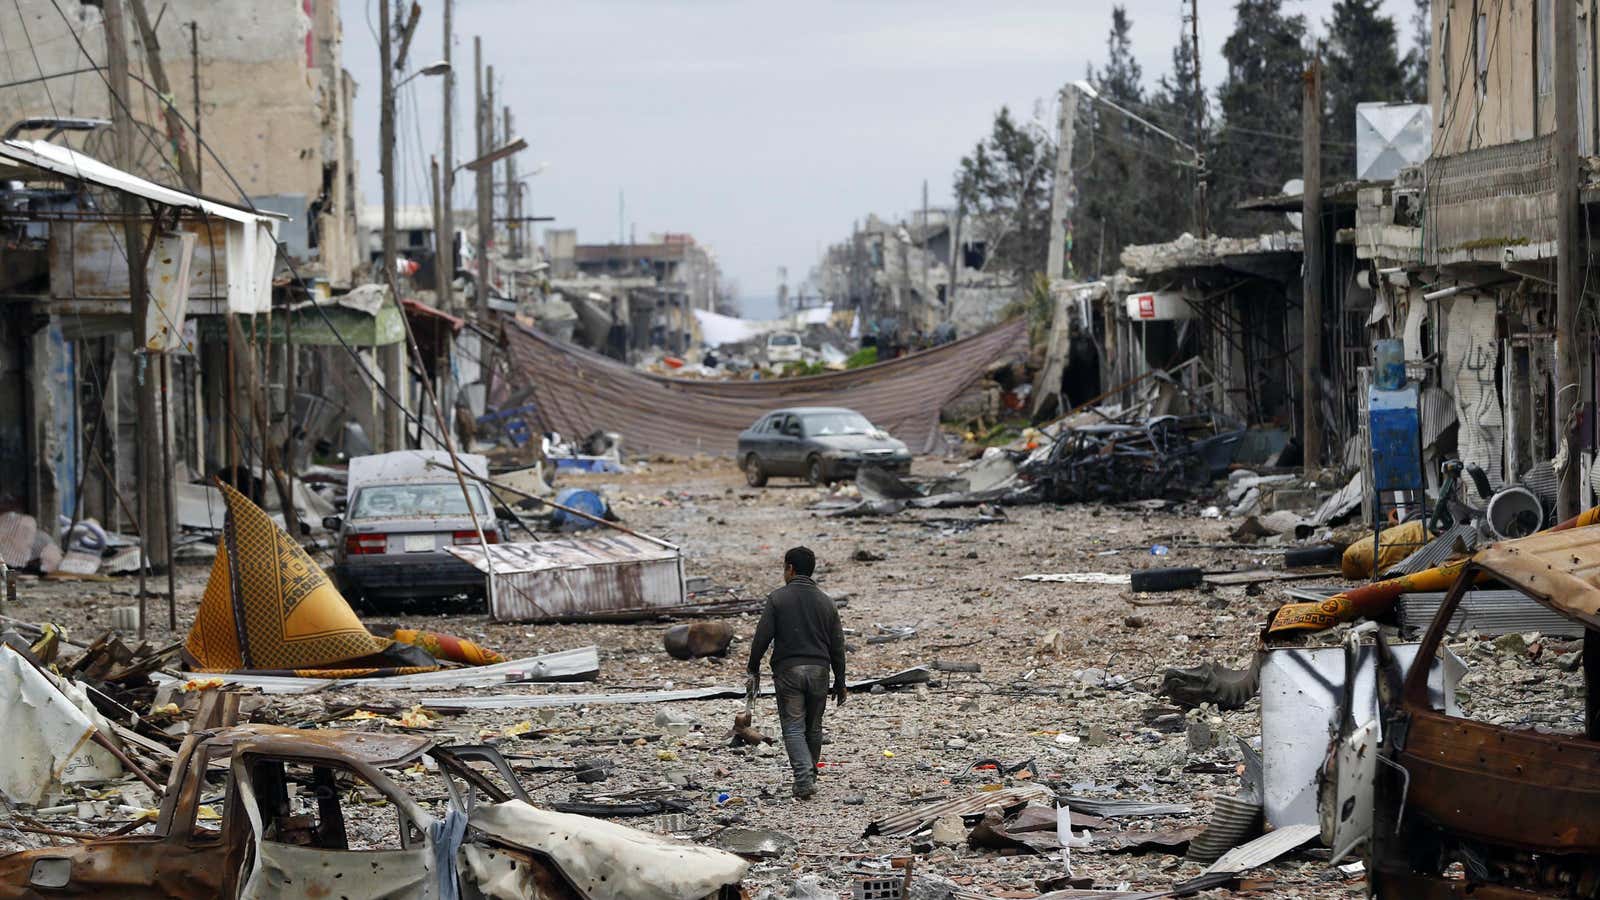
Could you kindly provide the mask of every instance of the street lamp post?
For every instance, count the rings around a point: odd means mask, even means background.
[[[439,75],[449,71],[448,63],[435,63],[413,72],[395,84],[389,0],[379,0],[380,60],[381,75],[380,90],[380,168],[383,194],[382,257],[383,274],[378,283],[387,283],[397,264],[396,210],[394,166],[395,124],[395,100],[398,89],[417,77],[425,75]],[[398,398],[403,391],[405,363],[403,351],[395,348],[384,354],[384,364],[386,389]],[[385,446],[391,450],[400,449],[404,435],[402,412],[396,404],[386,406],[383,429]]]
[[[1200,237],[1205,237],[1205,218],[1203,209],[1205,160],[1203,152],[1196,146],[1190,144],[1168,131],[1100,94],[1098,90],[1086,80],[1079,80],[1072,85],[1077,91],[1094,102],[1100,103],[1130,118],[1170,141],[1181,149],[1187,151],[1192,159],[1188,161],[1175,161],[1180,165],[1190,166],[1195,170],[1197,182],[1196,193],[1194,198],[1196,225]]]

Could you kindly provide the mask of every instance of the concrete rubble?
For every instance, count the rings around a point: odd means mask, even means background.
[[[1003,523],[972,531],[925,527],[941,510],[910,507],[894,518],[843,519],[808,510],[822,491],[750,492],[731,463],[655,462],[643,471],[562,476],[605,492],[623,519],[685,548],[687,571],[754,597],[770,587],[781,548],[802,541],[818,552],[822,587],[848,599],[845,614],[855,692],[848,706],[829,711],[818,798],[789,801],[771,701],[762,698],[733,733],[726,726],[743,707],[741,647],[755,625],[750,612],[684,625],[598,622],[537,625],[498,622],[481,612],[404,616],[383,626],[451,631],[518,661],[393,679],[301,678],[184,672],[158,620],[140,648],[101,634],[129,602],[121,581],[84,585],[22,574],[16,603],[3,608],[14,637],[0,654],[20,662],[29,654],[62,685],[83,692],[126,761],[84,779],[40,779],[6,792],[11,813],[0,832],[4,849],[89,846],[88,834],[151,832],[160,792],[181,756],[185,737],[239,724],[422,738],[442,746],[493,745],[528,793],[529,808],[494,824],[523,846],[555,815],[627,829],[595,838],[594,854],[625,839],[632,860],[649,832],[743,857],[745,890],[785,898],[898,882],[913,895],[1019,897],[1065,890],[1119,890],[1149,895],[1249,887],[1268,896],[1355,897],[1365,889],[1361,873],[1328,865],[1316,850],[1314,781],[1339,695],[1331,693],[1320,725],[1284,725],[1268,700],[1283,693],[1274,660],[1332,654],[1322,678],[1338,685],[1341,630],[1301,647],[1257,652],[1259,627],[1294,584],[1247,580],[1144,595],[1131,590],[1129,575],[1175,565],[1215,571],[1277,571],[1281,548],[1230,541],[1237,519],[1199,519],[1193,509],[1094,504],[1013,506]],[[1462,713],[1493,722],[1571,728],[1582,712],[1557,712],[1583,691],[1576,640],[1560,635],[1481,636],[1467,627],[1445,637],[1461,662],[1453,697]],[[189,566],[179,573],[180,628],[193,616],[206,572]],[[379,845],[388,838],[376,818],[348,818],[349,839]],[[220,769],[205,808],[227,822]],[[486,871],[485,850],[463,849],[461,872]],[[909,882],[894,874],[894,860],[914,860]],[[1288,777],[1282,752],[1304,755]],[[69,620],[65,635],[35,623]],[[536,669],[559,680],[527,684]],[[711,654],[671,652],[693,644]]]

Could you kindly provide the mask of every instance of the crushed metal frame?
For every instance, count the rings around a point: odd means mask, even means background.
[[[26,850],[0,857],[0,900],[90,897],[178,900],[245,896],[335,896],[356,886],[352,882],[318,881],[339,876],[339,863],[360,862],[354,869],[374,878],[385,875],[384,862],[414,863],[422,896],[431,896],[441,873],[434,871],[441,823],[383,771],[411,764],[425,756],[437,763],[446,787],[452,812],[468,818],[484,797],[493,804],[529,799],[508,763],[493,748],[481,745],[441,745],[428,736],[334,730],[306,730],[266,725],[244,725],[188,735],[178,752],[158,816],[151,833],[109,836],[76,844]],[[325,848],[289,841],[270,841],[297,865],[292,886],[271,883],[271,865],[257,853],[260,809],[255,792],[256,764],[309,764],[315,771],[344,772],[359,778],[400,812],[400,849],[375,851]],[[585,900],[586,896],[553,856],[473,827],[468,819],[462,848],[475,847],[495,863],[496,871],[524,871],[519,883],[543,900]],[[223,822],[217,831],[196,827],[213,760],[229,759]],[[321,821],[340,823],[331,838],[342,842],[345,814],[338,791],[316,796]],[[506,783],[498,785],[473,763],[488,764]],[[723,885],[719,898],[739,897],[739,884]],[[481,874],[464,864],[460,876]],[[315,864],[321,855],[339,856]]]
[[[1504,542],[1480,552],[1462,571],[1446,596],[1403,683],[1387,666],[1380,685],[1384,735],[1374,793],[1373,829],[1367,856],[1370,891],[1382,898],[1511,900],[1535,897],[1590,898],[1600,896],[1600,686],[1600,584],[1600,529],[1584,528]],[[1544,734],[1517,730],[1446,715],[1428,707],[1426,674],[1441,650],[1450,620],[1467,592],[1483,576],[1496,579],[1585,626],[1584,650],[1586,732],[1583,736]],[[1467,877],[1451,878],[1444,873],[1455,862],[1462,862]]]

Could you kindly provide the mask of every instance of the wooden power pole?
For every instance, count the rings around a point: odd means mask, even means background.
[[[1203,238],[1207,236],[1208,226],[1207,203],[1207,186],[1205,180],[1205,169],[1204,128],[1206,96],[1201,73],[1201,59],[1198,32],[1198,0],[1190,0],[1189,16],[1190,34],[1190,49],[1195,89],[1194,123],[1192,136],[1195,159],[1195,215],[1197,235]]]
[[[1580,512],[1580,467],[1577,463],[1576,414],[1582,393],[1578,329],[1578,315],[1588,247],[1583,237],[1579,200],[1577,34],[1575,3],[1569,2],[1554,3],[1554,51],[1555,100],[1554,123],[1555,191],[1558,222],[1556,314],[1557,349],[1555,405],[1554,412],[1563,464],[1558,472],[1557,516],[1562,522]]]
[[[1304,469],[1308,474],[1319,468],[1322,457],[1322,431],[1320,389],[1321,367],[1324,253],[1323,242],[1321,157],[1322,105],[1321,59],[1318,54],[1313,56],[1303,79],[1302,120],[1302,150],[1303,174],[1302,223],[1304,258],[1302,349],[1302,440]]]
[[[493,236],[493,164],[479,167],[476,173],[477,197],[477,249],[476,266],[480,313],[487,317],[489,310],[490,280],[489,246]],[[484,69],[482,92],[478,98],[480,113],[482,150],[480,156],[493,152],[495,137],[494,92],[493,84],[494,67],[488,64]]]
[[[506,212],[508,243],[507,252],[513,258],[519,256],[519,242],[521,223],[519,222],[517,172],[516,158],[514,154],[507,157],[505,161],[506,195],[504,200]],[[507,105],[503,107],[503,139],[509,141],[513,132],[513,119],[510,107]]]
[[[380,81],[380,169],[382,181],[382,273],[379,284],[393,284],[397,261],[396,203],[394,165],[395,137],[395,97],[393,51],[393,32],[390,9],[391,0],[378,0],[379,13]],[[390,451],[403,449],[405,438],[403,412],[399,405],[404,401],[405,353],[402,345],[390,345],[382,349],[384,379],[389,398],[383,409],[384,448]],[[396,296],[393,301],[398,304],[401,298]]]
[[[455,72],[451,67],[443,74],[443,111],[442,158],[440,196],[442,226],[436,221],[436,266],[444,275],[436,281],[438,296],[436,302],[441,309],[454,306],[451,285],[454,273],[454,221],[452,196],[454,183],[453,127],[455,90]],[[443,59],[447,65],[452,65],[453,43],[453,0],[444,0],[443,15]]]
[[[120,198],[134,334],[135,368],[138,432],[137,471],[140,484],[149,488],[138,490],[139,533],[144,554],[141,576],[150,561],[170,562],[170,546],[165,529],[157,526],[165,517],[166,486],[173,473],[161,471],[162,449],[158,396],[160,379],[154,366],[164,365],[164,356],[144,353],[150,338],[148,331],[149,300],[146,283],[146,256],[140,201],[135,195],[122,191]],[[137,126],[132,116],[126,19],[123,0],[105,0],[103,7],[111,113],[118,167],[130,171],[134,169]],[[145,626],[143,584],[140,585],[141,634]]]

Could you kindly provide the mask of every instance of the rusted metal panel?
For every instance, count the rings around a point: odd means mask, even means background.
[[[448,551],[489,575],[493,581],[491,617],[498,621],[521,622],[550,621],[602,612],[650,611],[687,603],[681,553],[629,535],[617,533],[604,536],[566,540],[489,545],[491,565],[485,564],[482,546],[451,547]]]
[[[95,222],[52,222],[49,248],[51,296],[57,300],[93,300],[126,299],[129,295],[129,269],[119,225]],[[190,271],[188,297],[192,300],[225,300],[228,294],[225,223],[184,220],[177,229],[196,235]]]
[[[391,733],[374,733],[329,729],[310,730],[250,723],[220,731],[206,742],[207,748],[231,748],[235,750],[267,755],[312,756],[321,755],[329,758],[381,767],[399,765],[420,756],[437,742],[426,736]]]
[[[1582,622],[1592,617],[1598,591],[1595,581],[1599,529],[1583,527],[1498,544],[1480,553],[1463,571],[1440,607],[1396,704],[1387,700],[1383,753],[1397,774],[1377,778],[1370,853],[1375,883],[1384,897],[1472,897],[1595,896],[1600,887],[1600,744],[1583,736],[1535,733],[1450,716],[1431,710],[1420,666],[1438,656],[1448,624],[1471,585],[1487,574]],[[1462,879],[1440,878],[1452,861],[1469,859]],[[1595,651],[1586,634],[1585,656]]]
[[[506,329],[517,384],[530,385],[544,429],[580,436],[598,430],[618,432],[631,453],[648,453],[733,455],[739,433],[767,411],[786,406],[846,406],[856,410],[907,444],[913,452],[928,453],[940,447],[939,414],[941,408],[1008,354],[1026,352],[1026,321],[1019,318],[977,335],[916,354],[865,368],[810,377],[755,381],[701,381],[649,375],[595,353],[560,342],[514,323]]]
[[[1522,539],[1495,544],[1480,552],[1474,559],[1475,564],[1557,611],[1582,622],[1589,628],[1600,628],[1600,527],[1591,526],[1560,531],[1547,531]]]
[[[40,900],[65,897],[126,898],[133,900],[204,900],[223,896],[223,848],[220,839],[192,845],[182,841],[132,837],[89,842],[73,846],[41,848],[0,857],[0,900]],[[36,873],[43,875],[54,869],[71,876],[63,887],[35,888],[29,883]]]

